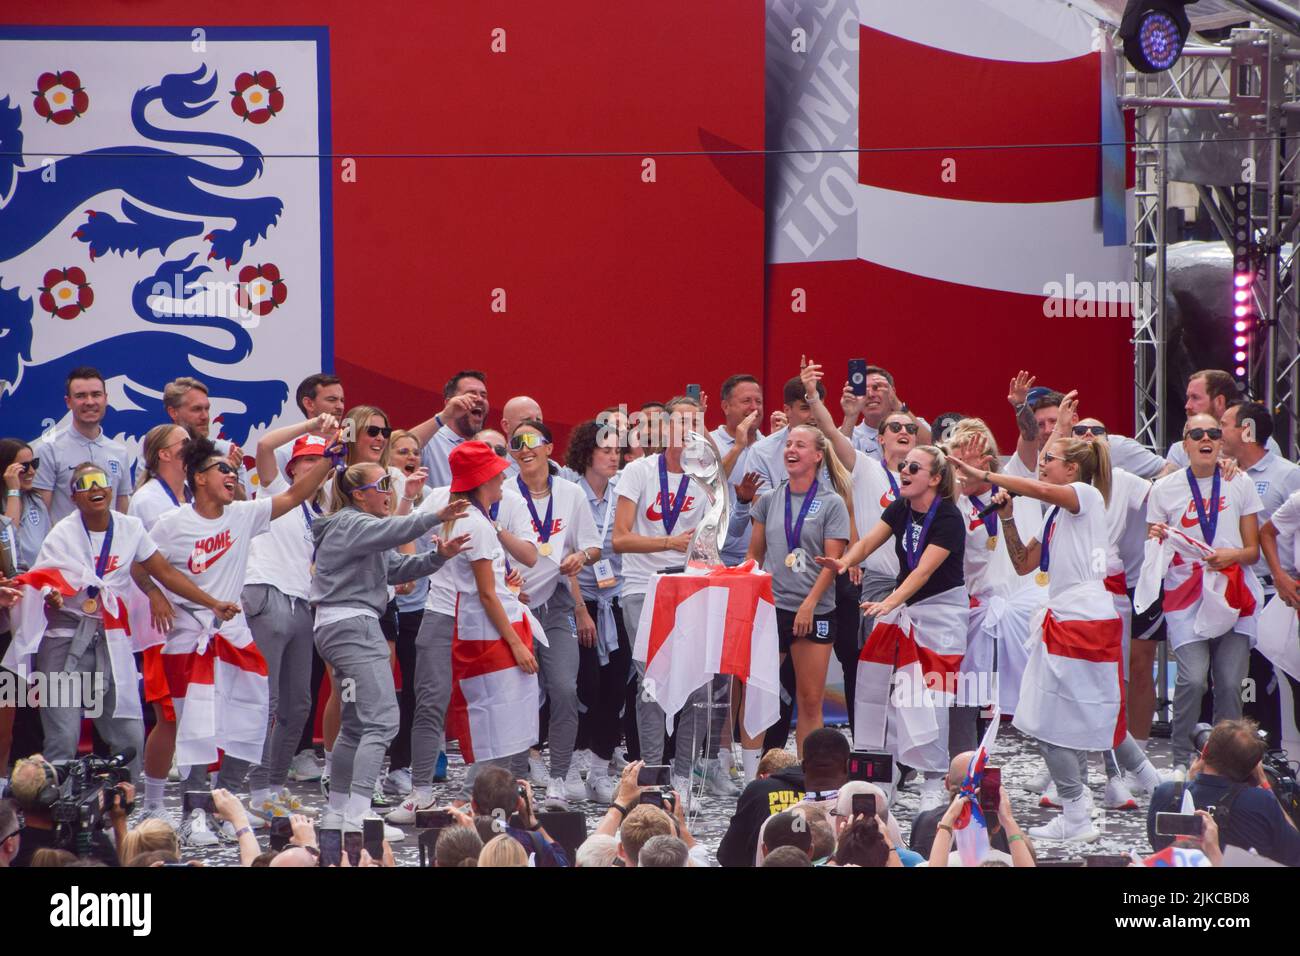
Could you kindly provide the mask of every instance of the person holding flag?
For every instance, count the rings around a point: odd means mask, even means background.
[[[528,595],[528,605],[546,632],[547,641],[537,651],[541,680],[549,706],[548,737],[550,764],[544,810],[568,810],[566,799],[585,800],[587,788],[571,758],[578,728],[578,704],[577,685],[580,661],[578,640],[574,627],[575,607],[572,579],[601,558],[601,542],[582,490],[575,483],[550,474],[551,431],[540,420],[529,418],[518,422],[509,438],[510,453],[520,471],[504,489],[504,497],[517,500],[531,518],[532,533],[539,557],[534,565],[523,570],[523,592]]]
[[[1219,462],[1223,432],[1212,415],[1192,415],[1185,424],[1182,444],[1189,466],[1158,480],[1150,492],[1146,515],[1150,536],[1176,552],[1163,574],[1163,604],[1169,642],[1177,664],[1171,739],[1177,770],[1185,771],[1194,756],[1192,735],[1211,674],[1213,678],[1214,722],[1242,717],[1242,684],[1248,674],[1250,645],[1255,638],[1258,615],[1264,604],[1263,591],[1252,568],[1259,555],[1258,515],[1264,506],[1253,480],[1226,480]],[[1152,565],[1152,545],[1148,544],[1148,560],[1143,569],[1139,592],[1155,588],[1158,575]]]
[[[947,454],[937,446],[923,444],[911,450],[899,467],[898,498],[883,511],[879,520],[839,558],[821,557],[815,561],[840,573],[859,564],[892,537],[900,568],[894,590],[882,600],[863,602],[863,612],[877,619],[861,652],[854,704],[857,712],[853,738],[858,749],[891,749],[897,761],[922,772],[921,811],[940,806],[949,762],[948,731],[957,673],[966,649],[969,605],[962,564],[967,535],[955,502],[955,477]]]
[[[1133,772],[1144,787],[1155,789],[1157,774],[1127,731],[1123,702],[1122,627],[1111,595],[1106,589],[1108,533],[1105,512],[1112,473],[1106,444],[1056,438],[1045,447],[1039,461],[1040,480],[1002,473],[993,499],[1012,562],[1020,575],[1030,574],[1047,595],[1046,606],[1035,615],[1030,631],[1030,651],[1013,724],[1037,740],[1063,805],[1063,814],[1029,832],[1034,838],[1091,842],[1100,836],[1091,821],[1091,795],[1086,786],[1087,751],[1114,749],[1118,765]],[[1032,498],[1051,507],[1038,535],[1023,544],[1013,509],[1011,494]],[[992,482],[992,473],[958,458],[955,466],[966,478]],[[973,454],[979,450],[978,438],[967,449]]]
[[[99,465],[84,462],[73,470],[69,488],[74,511],[50,529],[32,570],[14,579],[25,586],[22,598],[12,613],[14,638],[3,664],[24,679],[31,671],[33,651],[36,671],[47,674],[53,687],[81,687],[81,701],[44,701],[40,710],[46,758],[55,764],[76,759],[83,712],[90,712],[102,737],[114,752],[131,752],[129,767],[134,780],[141,774],[144,745],[142,714],[133,654],[166,631],[173,617],[172,605],[152,581],[157,580],[172,593],[227,621],[239,607],[199,588],[169,565],[138,518],[113,511],[112,481]]]

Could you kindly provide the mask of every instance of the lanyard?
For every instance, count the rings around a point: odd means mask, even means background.
[[[659,458],[660,498],[661,517],[666,532],[671,535],[684,504],[689,483],[689,476],[683,474],[675,497],[670,498],[668,487],[668,474],[665,456],[661,454]]]
[[[814,478],[805,496],[796,521],[792,523],[791,519],[792,503],[792,494],[788,481],[785,488],[785,504],[784,523],[788,554],[794,551],[799,547],[802,529],[812,503],[816,497],[818,490],[818,481]]]
[[[485,511],[476,499],[470,498],[471,502],[480,513],[487,517],[495,530],[500,505],[500,501],[494,502],[490,510]],[[512,573],[512,569],[509,559],[508,552],[504,543],[501,543],[504,561],[505,575],[507,577]]]
[[[1049,548],[1054,529],[1054,523],[1060,510],[1060,506],[1055,506],[1049,514],[1043,529],[1042,540],[1040,554],[1039,570],[1041,574],[1047,574],[1050,562]]]
[[[544,522],[540,519],[534,504],[532,494],[521,476],[516,479],[520,492],[526,503],[540,542],[545,545],[551,536],[554,500],[553,483],[552,477],[548,474],[548,503]]]
[[[992,512],[981,519],[990,538],[995,538],[997,535],[997,526],[998,518],[996,512]],[[976,509],[977,515],[984,510],[985,505],[976,495],[970,495],[969,499]],[[998,494],[999,490],[998,485],[992,484],[990,494],[990,499]]]
[[[167,496],[174,506],[179,506],[179,501],[167,482],[160,478],[156,478],[163,488]],[[193,496],[188,484],[183,484],[183,492],[187,503],[192,502]]]
[[[302,510],[307,528],[310,529],[313,523],[313,512],[318,516],[322,514],[322,510],[318,504],[313,501],[310,510],[306,502],[300,503],[300,507]]]
[[[884,470],[894,496],[896,500],[899,493],[899,487],[891,469],[886,466]]]
[[[113,519],[110,511],[108,518],[108,526],[104,534],[104,538],[99,555],[95,562],[95,574],[97,578],[102,579],[107,568],[113,539]],[[99,588],[95,586],[89,586],[86,590],[89,597],[93,599],[99,594]],[[93,542],[90,531],[85,525],[85,519],[83,514],[81,520],[93,553]]]
[[[1220,482],[1221,474],[1219,466],[1216,464],[1212,482],[1210,512],[1208,516],[1202,502],[1199,486],[1190,466],[1185,471],[1192,495],[1192,500],[1196,513],[1199,526],[1206,544],[1212,546],[1216,533],[1219,514]]]
[[[915,525],[911,517],[910,504],[908,510],[908,527],[905,533],[903,543],[904,554],[910,571],[914,570],[924,549],[928,533],[938,509],[941,498],[936,494],[914,543],[911,532]]]

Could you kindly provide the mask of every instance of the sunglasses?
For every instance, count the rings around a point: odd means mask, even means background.
[[[1072,427],[1072,433],[1076,436],[1083,436],[1089,434],[1100,437],[1106,435],[1105,427],[1098,425],[1089,426],[1085,425],[1076,425]]]
[[[911,475],[915,475],[925,467],[921,464],[914,461],[905,461],[899,463],[898,470],[900,474],[906,473]]]
[[[21,464],[21,468],[22,472],[35,471],[39,468],[40,461],[39,457],[34,457],[29,461]]]
[[[74,494],[78,492],[86,492],[96,489],[106,489],[110,488],[109,479],[105,473],[97,471],[83,473],[72,480],[72,490]]]
[[[366,426],[365,431],[368,436],[372,438],[382,435],[386,439],[391,436],[393,429],[390,427],[371,426]]]
[[[1041,457],[1041,460],[1045,463],[1054,461],[1065,462],[1065,458],[1050,453],[1044,452]]]
[[[896,434],[905,430],[910,435],[914,435],[918,433],[919,427],[917,423],[887,422],[884,427],[888,431]]]
[[[1221,429],[1216,427],[1208,428],[1198,428],[1189,429],[1185,434],[1185,437],[1189,437],[1194,441],[1199,441],[1206,437],[1214,441],[1220,440],[1223,433]]]
[[[236,470],[225,460],[214,462],[199,469],[199,474],[215,468],[223,475],[232,475],[236,474]]]
[[[355,491],[364,491],[372,489],[376,489],[385,494],[390,492],[392,485],[392,475],[386,474],[375,482],[365,484],[356,488]]]
[[[549,444],[545,438],[534,432],[518,433],[509,439],[509,446],[512,451],[520,451],[524,449],[534,449],[543,445]]]
[[[493,445],[490,446],[495,454],[500,457],[504,458],[507,456],[508,450],[505,445]]]

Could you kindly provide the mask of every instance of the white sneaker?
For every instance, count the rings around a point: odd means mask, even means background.
[[[436,808],[436,799],[430,794],[427,803],[422,803],[417,795],[412,792],[399,806],[388,813],[385,820],[394,824],[415,825],[415,812]]]
[[[577,769],[581,773],[589,772],[593,758],[592,752],[588,749],[582,749],[573,751],[571,762],[571,766]]]
[[[705,788],[708,793],[713,796],[737,796],[740,791],[723,769],[720,763],[715,760],[709,760],[703,772]]]
[[[323,813],[320,821],[318,825],[318,830],[342,830],[344,823],[343,813],[336,811],[332,811],[326,808]]]
[[[571,765],[569,771],[564,780],[564,794],[568,800],[582,801],[586,799],[587,795],[586,787],[576,765]]]
[[[732,746],[724,746],[720,749],[717,760],[723,771],[734,785],[740,781],[742,775],[740,769],[736,764]]]
[[[175,759],[174,754],[170,766],[167,776],[167,781],[175,783],[180,781],[179,769]]]
[[[584,784],[587,799],[598,803],[607,805],[612,803],[617,792],[617,781],[609,774],[597,774],[589,773]]]
[[[629,762],[626,755],[626,747],[618,747],[614,751],[609,764],[611,772],[619,775]]]
[[[920,799],[918,812],[924,812],[943,806],[946,792],[942,786],[935,788],[922,788],[920,795]]]
[[[323,774],[323,765],[317,761],[314,751],[306,749],[301,751],[293,758],[289,770],[289,779],[299,782],[313,782],[321,779]]]
[[[259,818],[264,822],[277,817],[287,818],[291,812],[288,808],[279,802],[277,795],[273,795],[271,799],[255,804],[251,796],[247,800],[248,813],[250,824],[258,828],[254,818]]]
[[[405,839],[405,833],[399,828],[390,825],[385,819],[383,831],[384,835],[384,840],[391,844],[401,842]]]
[[[133,825],[137,827],[146,820],[153,819],[158,819],[168,823],[173,829],[177,828],[174,815],[163,806],[153,806],[155,807],[144,806]]]
[[[179,838],[182,845],[193,847],[204,847],[215,846],[220,842],[218,837],[210,825],[209,818],[203,810],[195,808],[187,819],[183,821],[179,833]]]
[[[568,811],[568,806],[565,796],[566,789],[564,780],[560,778],[551,778],[546,785],[546,795],[542,805],[543,810],[549,810]]]
[[[1055,783],[1053,782],[1048,785],[1041,795],[1039,801],[1040,806],[1046,808],[1054,808],[1058,809],[1062,806]]]
[[[1171,770],[1156,770],[1162,783],[1169,782],[1186,782],[1187,766],[1183,764],[1178,764]]]
[[[676,791],[679,799],[683,801],[683,810],[687,813],[691,812],[695,799],[695,797],[692,791],[691,778],[674,775],[671,777],[673,789]]]
[[[1052,783],[1050,773],[1045,769],[1025,782],[1022,788],[1032,793],[1041,794],[1045,792]]]
[[[400,797],[404,796],[410,793],[412,786],[411,772],[409,768],[399,768],[388,773],[384,780],[384,790],[388,793]]]
[[[272,798],[291,813],[295,813],[314,818],[319,815],[319,811],[306,805],[285,786]]]
[[[545,762],[540,755],[530,750],[529,757],[529,774],[531,783],[535,786],[542,787],[547,787],[550,780],[549,770]]]
[[[1078,797],[1065,801],[1062,813],[1043,826],[1029,828],[1029,835],[1035,839],[1091,843],[1100,838],[1100,834],[1092,824],[1091,813],[1091,795],[1086,791]]]
[[[1113,810],[1138,810],[1138,803],[1134,796],[1127,786],[1122,778],[1116,777],[1107,780],[1103,801],[1105,808]]]
[[[1147,791],[1142,785],[1136,774],[1131,771],[1125,770],[1122,776],[1123,785],[1134,795],[1146,795]]]

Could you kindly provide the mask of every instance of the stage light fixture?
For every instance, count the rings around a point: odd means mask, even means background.
[[[1258,250],[1251,234],[1250,214],[1251,208],[1251,186],[1245,183],[1236,183],[1232,189],[1233,241],[1230,245],[1233,256],[1233,357],[1237,364],[1234,370],[1237,377],[1244,380],[1248,375],[1250,337],[1257,323],[1254,307],[1252,286],[1259,272]]]
[[[1157,73],[1171,68],[1179,58],[1190,32],[1190,23],[1184,7],[1197,0],[1128,0],[1119,30],[1125,57],[1136,70],[1145,73]]]

